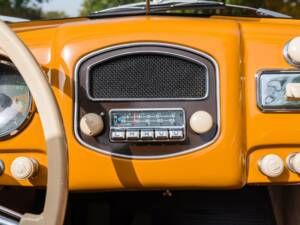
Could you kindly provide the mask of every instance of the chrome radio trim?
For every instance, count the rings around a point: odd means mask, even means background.
[[[141,143],[145,142],[149,143],[154,142],[177,142],[184,141],[186,138],[186,114],[184,109],[182,108],[136,108],[124,109],[114,108],[109,111],[109,115],[110,131],[109,137],[111,142],[130,143]],[[183,113],[183,125],[181,126],[157,126],[147,127],[143,126],[139,127],[118,127],[112,126],[111,115],[112,110],[113,111],[125,111],[123,112],[130,111],[178,111],[182,111]],[[144,140],[140,139],[136,140],[127,140],[129,139],[121,140],[113,140],[111,136],[111,131],[114,130],[131,130],[129,129],[135,130],[139,130],[146,129],[144,130],[165,129],[182,129],[183,131],[183,138],[179,139],[162,139]]]
[[[265,73],[285,74],[292,73],[299,73],[300,75],[300,70],[294,69],[261,69],[255,74],[256,84],[256,103],[258,108],[264,113],[279,113],[292,112],[296,112],[300,111],[300,108],[296,109],[278,108],[265,108],[262,104],[260,97],[261,96],[260,83],[260,77]]]
[[[74,71],[74,85],[75,83],[74,92],[74,105],[73,109],[74,115],[73,121],[74,127],[74,133],[76,138],[81,145],[87,148],[96,152],[104,154],[104,155],[116,157],[128,159],[136,159],[140,160],[155,159],[163,159],[168,158],[175,157],[188,154],[197,151],[209,146],[216,142],[220,135],[221,131],[220,101],[220,73],[219,66],[217,62],[213,57],[208,54],[192,48],[184,46],[166,43],[154,42],[137,42],[133,43],[116,45],[102,49],[94,51],[84,56],[78,60],[75,66]],[[128,155],[109,152],[103,150],[95,147],[83,141],[78,132],[78,120],[77,122],[78,114],[78,83],[79,69],[81,64],[88,59],[104,52],[121,48],[134,47],[137,46],[163,46],[168,47],[175,48],[187,51],[197,54],[205,58],[210,61],[213,65],[215,70],[216,80],[216,89],[217,117],[217,130],[216,134],[212,140],[200,146],[193,148],[187,149],[183,151],[176,153],[167,154],[156,156],[144,156]]]
[[[96,62],[88,66],[86,73],[86,86],[87,88],[86,93],[88,98],[93,101],[101,101],[105,102],[118,101],[124,102],[133,101],[169,101],[188,100],[192,101],[199,100],[203,100],[207,98],[209,94],[209,82],[208,67],[202,62],[190,57],[170,52],[160,51],[146,50],[148,51],[129,51],[125,53],[117,54]],[[198,98],[125,98],[127,99],[121,98],[95,98],[91,96],[90,89],[89,74],[91,69],[98,64],[102,63],[111,59],[123,56],[138,54],[143,54],[146,53],[151,53],[167,55],[174,56],[179,58],[188,60],[195,63],[205,67],[206,71],[205,75],[206,77],[206,86],[207,88],[204,97]],[[131,47],[133,46],[129,46],[127,47]],[[164,46],[162,47],[166,47],[168,46]],[[101,52],[104,53],[106,52]]]

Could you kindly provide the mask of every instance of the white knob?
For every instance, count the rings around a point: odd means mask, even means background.
[[[291,61],[295,64],[299,64],[300,66],[300,37],[295,37],[297,38],[292,39],[288,44],[286,48],[288,60],[293,60]]]
[[[93,136],[97,135],[102,132],[102,131],[104,127],[104,123],[102,118],[100,115],[93,113],[88,113],[81,118],[80,123],[80,128],[81,132],[88,136]]]
[[[259,160],[258,165],[261,172],[265,175],[269,177],[276,177],[280,176],[283,173],[284,169],[284,165],[283,160],[277,155],[273,154],[270,154],[266,155],[262,158]]]
[[[29,179],[38,173],[39,166],[38,162],[35,159],[26,157],[18,157],[12,162],[11,167],[11,172],[14,178],[23,180],[28,179]]]
[[[197,111],[191,116],[190,121],[190,126],[194,132],[198,134],[202,134],[207,132],[212,128],[213,124],[213,119],[211,115],[208,112],[204,111]]]
[[[287,166],[291,171],[295,173],[300,174],[300,153],[293,153],[289,155],[286,160]]]

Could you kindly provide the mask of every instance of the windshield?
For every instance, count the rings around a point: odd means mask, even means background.
[[[145,2],[145,0],[0,0],[0,19],[1,19],[13,22],[23,21],[23,19],[33,20],[48,19],[54,19],[74,17],[84,17],[96,11],[98,11],[121,5]],[[257,8],[263,8],[285,14],[295,18],[300,18],[300,0],[225,0],[226,4],[233,4],[247,6]],[[248,10],[238,9],[226,9],[222,10],[218,9],[209,9],[201,10],[194,11],[190,9],[186,10],[176,11],[177,14],[189,14],[198,15],[202,14],[217,15],[240,16],[249,16],[254,17],[258,15]],[[154,2],[159,2],[159,0],[154,0]]]

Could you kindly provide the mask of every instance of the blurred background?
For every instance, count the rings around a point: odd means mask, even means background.
[[[141,2],[143,0],[0,0],[0,15],[24,18],[29,19],[53,19],[71,17],[85,16],[89,14],[94,11],[96,11],[110,7],[125,4],[137,2]],[[226,0],[226,2],[232,4],[236,4],[254,7],[259,8],[265,8],[287,14],[296,18],[300,18],[300,0]]]

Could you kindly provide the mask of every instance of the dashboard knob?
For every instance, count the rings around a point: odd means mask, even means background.
[[[269,177],[277,177],[279,176],[283,173],[284,169],[284,165],[283,160],[277,155],[273,154],[269,154],[267,155],[266,155],[259,160],[258,165],[261,172],[265,175]]]
[[[285,56],[288,62],[294,65],[299,66],[300,66],[300,37],[297,37],[293,39],[287,44],[285,51]]]
[[[80,128],[81,132],[88,136],[95,136],[101,133],[104,128],[104,123],[102,118],[100,115],[93,113],[88,113],[81,118],[80,123]]]
[[[37,174],[39,167],[39,165],[38,161],[32,158],[24,157],[18,157],[12,162],[11,167],[11,171],[12,175],[14,178],[23,180],[32,178],[33,176]]]
[[[197,111],[191,116],[190,121],[190,126],[193,131],[198,134],[202,134],[207,132],[212,128],[213,124],[213,119],[211,115],[208,112],[204,111]]]
[[[300,174],[300,153],[293,153],[289,155],[286,160],[287,166],[289,169],[290,170],[295,173]]]

